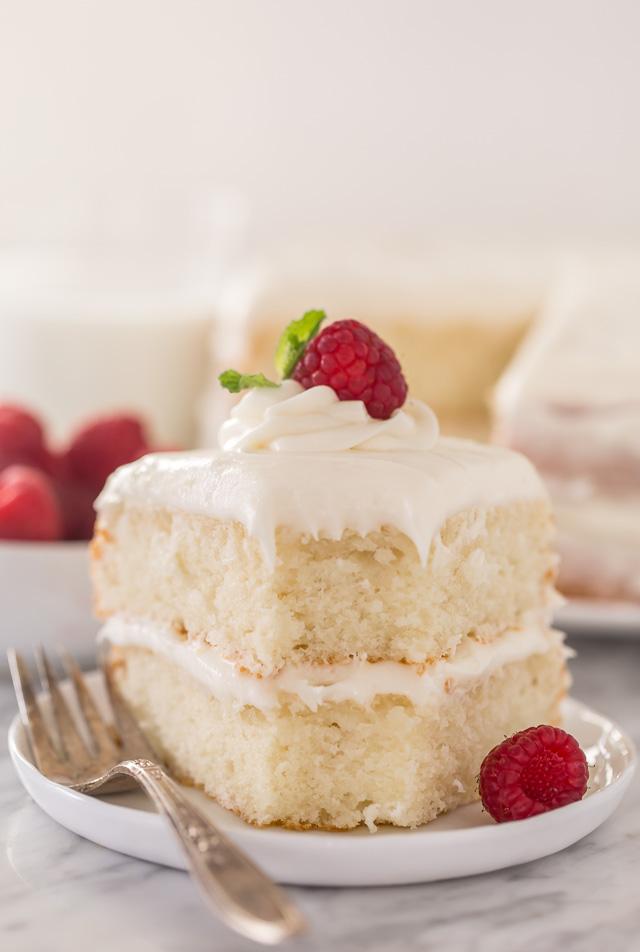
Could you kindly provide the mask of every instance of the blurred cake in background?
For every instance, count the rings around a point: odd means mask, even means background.
[[[527,454],[547,481],[558,529],[557,545],[561,556],[559,587],[568,596],[640,601],[640,254],[574,268],[563,281],[497,387],[495,398],[495,440]]]
[[[434,408],[444,433],[486,438],[489,430],[488,397],[494,385],[540,307],[547,284],[548,268],[538,255],[464,247],[436,247],[389,252],[361,245],[344,251],[326,248],[281,252],[241,270],[228,283],[219,307],[219,323],[213,342],[212,386],[203,407],[202,445],[213,445],[218,426],[229,412],[229,402],[221,406],[216,374],[232,365],[242,372],[259,369],[270,372],[273,360],[273,342],[282,326],[311,306],[327,310],[331,321],[353,318],[367,323],[386,339],[401,361],[411,393]]]

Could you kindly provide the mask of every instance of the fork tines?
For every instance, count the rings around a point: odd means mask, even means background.
[[[50,717],[46,719],[37,698],[27,666],[19,653],[12,648],[9,652],[9,663],[22,720],[27,731],[37,766],[44,775],[69,782],[86,769],[87,762],[97,755],[107,755],[117,760],[120,751],[115,735],[101,717],[77,663],[65,649],[60,652],[70,677],[69,688],[77,710],[73,712],[65,697],[49,660],[41,646],[34,649],[43,692],[51,699]]]
[[[26,729],[34,756],[39,770],[48,776],[58,767],[60,760],[60,751],[54,748],[37,701],[30,675],[26,665],[20,654],[14,649],[8,649],[8,661],[22,721]]]
[[[10,668],[22,719],[30,740],[37,766],[43,774],[66,783],[73,783],[84,777],[90,764],[109,766],[124,758],[142,758],[157,761],[157,756],[151,748],[118,690],[108,667],[103,662],[102,669],[112,716],[112,722],[105,722],[77,663],[66,649],[59,650],[69,678],[63,689],[43,648],[39,646],[35,649],[36,661],[44,694],[50,699],[50,716],[45,716],[38,701],[27,666],[18,652],[11,648],[8,653]]]
[[[182,795],[178,786],[163,770],[115,686],[108,667],[102,666],[108,695],[117,719],[121,746],[117,746],[99,712],[77,664],[65,651],[63,655],[70,678],[66,685],[60,684],[43,650],[38,648],[36,655],[42,685],[51,701],[51,720],[59,737],[59,745],[48,731],[27,667],[19,654],[12,649],[9,653],[9,662],[22,718],[30,740],[35,760],[40,772],[50,779],[83,793],[121,791],[141,786],[168,821],[180,844],[189,870],[212,908],[236,931],[264,943],[273,944],[305,928],[303,918],[276,886],[229,840],[219,831]],[[74,696],[78,708],[76,717],[64,694]]]

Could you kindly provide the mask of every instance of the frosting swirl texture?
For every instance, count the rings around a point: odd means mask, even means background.
[[[357,400],[342,401],[330,387],[318,386],[305,390],[296,381],[286,380],[277,388],[260,388],[249,391],[232,411],[229,419],[221,426],[218,436],[219,445],[225,451],[255,451],[264,450],[305,453],[312,452],[340,452],[348,450],[379,451],[410,450],[428,450],[435,444],[439,431],[437,418],[431,409],[421,402],[410,399],[387,420],[374,419],[368,413],[364,404]]]

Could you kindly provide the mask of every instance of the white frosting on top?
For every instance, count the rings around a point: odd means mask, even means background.
[[[207,692],[220,699],[231,699],[242,705],[251,705],[264,711],[280,707],[290,695],[297,697],[313,712],[324,702],[352,701],[368,707],[378,695],[393,695],[405,697],[418,706],[442,702],[442,698],[457,690],[468,690],[506,664],[518,661],[562,645],[562,634],[533,625],[507,631],[492,642],[484,644],[469,637],[465,638],[452,657],[423,665],[386,661],[372,663],[361,659],[332,664],[287,664],[276,675],[257,677],[235,666],[201,638],[185,640],[174,634],[147,623],[134,622],[115,616],[107,622],[99,636],[101,641],[121,646],[134,646],[153,651],[179,666],[200,683]]]
[[[230,418],[220,427],[219,444],[223,450],[269,450],[289,452],[338,452],[352,449],[382,451],[405,449],[430,449],[437,439],[439,430],[437,418],[431,409],[419,401],[409,400],[387,420],[372,419],[361,400],[342,401],[329,386],[317,386],[306,390],[294,380],[286,380],[277,388],[257,388],[249,391],[232,411]]]
[[[546,498],[546,492],[531,462],[516,452],[453,438],[440,438],[430,450],[359,451],[296,453],[265,451],[246,452],[202,451],[149,455],[114,472],[96,503],[99,513],[123,502],[183,511],[242,523],[249,534],[259,540],[269,565],[276,566],[275,531],[285,526],[303,535],[339,540],[348,528],[363,536],[392,525],[412,540],[424,564],[434,537],[447,518],[460,511],[475,506],[486,508],[519,499]]]

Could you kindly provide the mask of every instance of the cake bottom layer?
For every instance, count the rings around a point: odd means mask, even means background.
[[[560,723],[560,704],[568,689],[564,649],[551,640],[549,650],[505,665],[470,689],[445,691],[427,705],[417,706],[400,695],[378,695],[369,707],[350,701],[322,703],[314,713],[295,696],[283,694],[281,706],[266,712],[230,699],[218,700],[179,667],[159,655],[137,647],[111,647],[109,660],[120,688],[153,746],[181,780],[197,785],[224,806],[256,825],[280,824],[294,829],[349,829],[365,823],[371,830],[380,822],[415,828],[439,815],[478,798],[476,778],[484,755],[508,734],[538,723]]]

